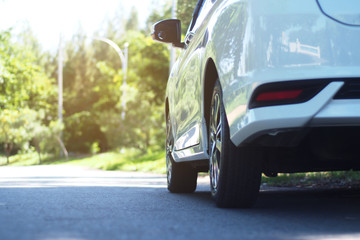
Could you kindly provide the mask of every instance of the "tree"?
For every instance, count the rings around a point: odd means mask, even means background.
[[[95,40],[88,44],[80,34],[71,42],[66,45],[66,60],[64,70],[64,119],[66,130],[64,136],[66,144],[71,151],[90,152],[93,145],[97,143],[102,151],[122,147],[138,147],[145,149],[151,145],[159,145],[158,141],[153,139],[162,137],[163,113],[163,101],[168,73],[168,60],[169,56],[167,46],[163,44],[156,43],[149,37],[138,31],[129,31],[120,39],[111,39],[123,47],[125,42],[130,42],[129,51],[128,77],[126,90],[123,86],[123,80],[122,63],[114,50],[106,44]],[[121,104],[124,100],[128,104],[125,110]],[[126,111],[126,118],[122,119],[121,115],[122,111]],[[122,96],[125,90],[126,97]],[[152,129],[156,125],[156,130]]]
[[[105,43],[95,40],[89,41],[81,29],[65,46],[64,81],[64,140],[70,151],[79,152],[90,152],[93,146],[98,146],[101,151],[123,147],[137,147],[145,151],[149,147],[163,146],[164,131],[163,100],[168,76],[169,58],[168,46],[154,42],[148,34],[138,30],[138,17],[135,7],[127,20],[116,24],[112,21],[108,21],[104,31],[99,35],[115,41],[121,48],[125,42],[129,42],[129,56],[127,86],[123,87],[123,79],[122,64],[116,52]],[[18,38],[19,45],[12,43],[10,32],[0,33],[0,108],[19,111],[30,109],[37,113],[32,126],[32,143],[39,154],[39,160],[43,151],[57,151],[51,146],[56,146],[57,130],[52,130],[55,124],[57,106],[56,101],[57,93],[54,80],[48,76],[56,77],[56,56],[50,56],[42,52],[40,47],[30,28],[25,28],[23,32]],[[183,0],[178,3],[178,11],[184,15],[183,25],[189,25],[185,21],[190,21],[192,12],[195,5],[189,0]],[[147,22],[152,25],[156,21],[171,17],[171,7],[169,3],[162,10],[153,12]],[[126,118],[122,119],[122,111],[126,111]],[[126,102],[126,109],[123,108],[122,102]],[[126,33],[118,27],[125,27]],[[182,4],[188,8],[182,9]],[[190,13],[190,17],[184,16]],[[53,129],[61,129],[61,126]]]
[[[58,147],[59,145],[62,152],[68,160],[68,154],[67,150],[63,144],[61,140],[61,133],[63,129],[63,124],[59,120],[55,121],[51,121],[47,126],[41,123],[41,116],[38,115],[39,118],[32,122],[32,126],[28,130],[31,135],[31,141],[35,148],[38,154],[38,164],[42,163],[41,162],[41,153],[46,152],[48,153],[53,152],[59,152]]]
[[[177,3],[177,18],[181,20],[182,28],[182,33],[185,33],[189,26],[192,19],[192,16],[196,5],[198,1],[199,0],[178,0]]]
[[[101,98],[93,106],[96,121],[99,126],[101,131],[106,137],[106,142],[110,148],[125,147],[136,147],[145,151],[149,146],[155,145],[159,145],[158,138],[164,137],[159,132],[163,133],[162,129],[163,117],[162,119],[163,106],[163,100],[168,72],[168,51],[165,45],[156,43],[150,38],[139,32],[129,31],[124,38],[131,43],[129,49],[130,56],[129,61],[128,78],[126,87],[122,86],[123,76],[121,69],[116,70],[109,65],[108,61],[98,62],[97,66],[102,74],[102,82],[106,83],[97,89],[103,93]],[[122,111],[126,111],[126,118],[122,120],[121,115]],[[121,108],[124,101],[126,104],[126,109]],[[124,40],[119,45],[123,45]],[[126,95],[122,94],[126,91]]]
[[[65,48],[64,79],[64,141],[69,150],[76,152],[89,152],[97,145],[101,151],[123,147],[137,147],[145,150],[152,146],[162,146],[164,134],[163,101],[168,73],[169,56],[167,45],[156,43],[142,32],[137,29],[137,14],[134,8],[128,20],[123,23],[127,30],[126,34],[119,35],[113,23],[109,21],[103,36],[115,41],[121,48],[125,42],[129,42],[128,84],[124,88],[123,81],[122,63],[114,50],[106,44],[97,40],[89,41],[81,29],[72,40],[67,43]],[[52,126],[56,117],[56,95],[55,80],[47,76],[56,76],[56,56],[50,57],[43,55],[30,29],[25,29],[22,35],[18,38],[20,43],[29,47],[24,48],[11,42],[10,35],[0,34],[3,39],[0,44],[0,62],[6,70],[0,72],[0,82],[3,78],[6,84],[0,85],[0,107],[5,109],[22,111],[24,108],[33,110],[38,114],[32,125],[32,144],[38,152],[40,162],[42,152],[55,151],[53,147],[57,145],[56,140],[58,133],[54,133]],[[171,10],[168,6],[159,14],[170,15]],[[121,113],[126,110],[126,117],[122,120]],[[126,109],[123,108],[122,102],[126,102]]]
[[[125,101],[127,106],[126,111],[126,118],[123,123],[124,127],[121,132],[123,146],[130,146],[139,148],[145,151],[151,146],[162,146],[164,134],[164,118],[163,114],[164,104],[163,100],[165,95],[166,81],[168,77],[169,61],[169,52],[166,45],[154,42],[150,37],[138,32],[128,32],[126,36],[127,41],[131,42],[129,49],[131,56],[129,64],[128,79],[128,83],[126,89],[126,97],[122,96],[121,101]]]
[[[125,30],[128,31],[134,31],[138,30],[139,25],[138,22],[138,13],[135,7],[133,6],[131,9],[130,15],[126,23]]]
[[[112,88],[112,79],[102,76],[97,67],[97,57],[101,59],[105,58],[109,54],[112,65],[119,62],[118,56],[109,51],[109,47],[102,42],[95,41],[93,46],[89,46],[84,36],[80,32],[72,42],[67,43],[66,48],[66,58],[64,68],[64,121],[66,130],[64,133],[64,140],[70,151],[81,152],[88,152],[93,142],[100,142],[102,150],[107,149],[106,139],[100,130],[100,126],[96,122],[96,116],[94,110],[94,106],[100,102],[104,103],[100,106],[105,109],[110,108],[116,103],[110,99],[114,99],[113,95],[106,91]]]
[[[52,103],[56,101],[56,89],[54,86],[54,80],[49,78],[44,72],[42,68],[36,63],[36,59],[33,53],[27,48],[23,46],[20,46],[11,42],[11,33],[8,31],[4,32],[0,32],[0,109],[9,109],[30,108],[36,110],[44,109],[50,115],[54,107]]]
[[[21,147],[25,144],[29,142],[32,137],[31,126],[35,120],[36,116],[36,112],[32,110],[28,109],[23,109],[22,111],[6,109],[0,112],[0,142],[4,143],[4,149],[6,154],[7,160],[7,165],[9,162],[9,158],[10,154],[13,149],[14,145],[20,146]]]
[[[19,43],[13,43],[12,38],[11,31],[0,32],[0,108],[2,109],[0,117],[0,143],[4,144],[4,148],[8,162],[10,154],[15,146],[20,147],[28,145],[33,136],[35,126],[42,126],[53,119],[56,111],[56,105],[52,103],[56,102],[56,90],[53,79],[49,78],[45,71],[45,67],[40,64],[40,56],[42,56],[39,46],[36,42],[35,38],[32,37],[30,29],[17,38]],[[30,37],[25,42],[18,39],[26,39],[25,35]]]

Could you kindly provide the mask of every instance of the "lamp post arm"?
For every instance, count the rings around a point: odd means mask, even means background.
[[[91,37],[96,40],[102,41],[108,44],[116,51],[120,58],[122,63],[122,65],[126,65],[126,59],[122,51],[117,44],[109,39],[100,37]]]

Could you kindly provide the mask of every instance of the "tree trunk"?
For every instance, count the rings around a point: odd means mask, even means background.
[[[9,160],[10,154],[12,150],[13,146],[13,143],[5,143],[5,150],[6,154],[7,162],[6,164],[9,164]]]
[[[65,146],[59,136],[55,136],[57,141],[58,141],[59,144],[67,160],[69,160],[68,155],[68,153]]]
[[[38,163],[40,166],[41,162],[41,156],[40,147],[38,142],[35,138],[33,141],[33,142],[36,150],[38,154]]]
[[[40,151],[36,151],[38,152],[38,163],[40,166],[41,162],[41,155]]]

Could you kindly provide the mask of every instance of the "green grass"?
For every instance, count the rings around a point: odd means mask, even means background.
[[[43,159],[40,165],[65,165],[82,166],[99,169],[106,170],[138,171],[161,173],[166,173],[165,160],[165,155],[164,151],[159,151],[143,153],[134,149],[127,149],[120,152],[110,152],[93,155],[75,155],[70,157],[69,160],[56,158],[50,155],[46,155],[42,156]],[[23,166],[38,165],[38,155],[35,153],[28,153],[26,154],[16,155],[10,157],[10,162],[7,166]],[[6,165],[6,158],[2,156],[0,159],[0,165]]]
[[[12,166],[24,166],[37,165],[39,160],[38,154],[35,152],[30,152],[32,153],[20,154],[10,156],[9,162],[11,162],[7,165]],[[53,158],[53,156],[48,154],[44,154],[40,156],[43,160],[44,161],[48,161],[48,160]],[[6,165],[6,157],[2,155],[0,155],[0,166],[2,166]]]
[[[347,186],[360,186],[360,171],[333,171],[331,172],[315,172],[301,173],[283,174],[279,174],[278,177],[273,178],[269,178],[264,176],[262,178],[262,183],[271,186],[281,186],[288,187],[292,186],[305,187],[328,186],[332,187]]]

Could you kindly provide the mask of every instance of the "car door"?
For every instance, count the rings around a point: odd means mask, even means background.
[[[177,70],[178,72],[178,77],[174,85],[175,114],[174,119],[176,127],[175,146],[175,150],[180,150],[199,145],[200,141],[201,122],[202,118],[201,109],[202,104],[201,71],[201,57],[204,49],[203,42],[204,31],[203,30],[202,23],[213,4],[214,0],[199,0],[196,8],[194,12],[193,19],[189,27],[189,29],[185,38],[185,49],[180,56]]]

